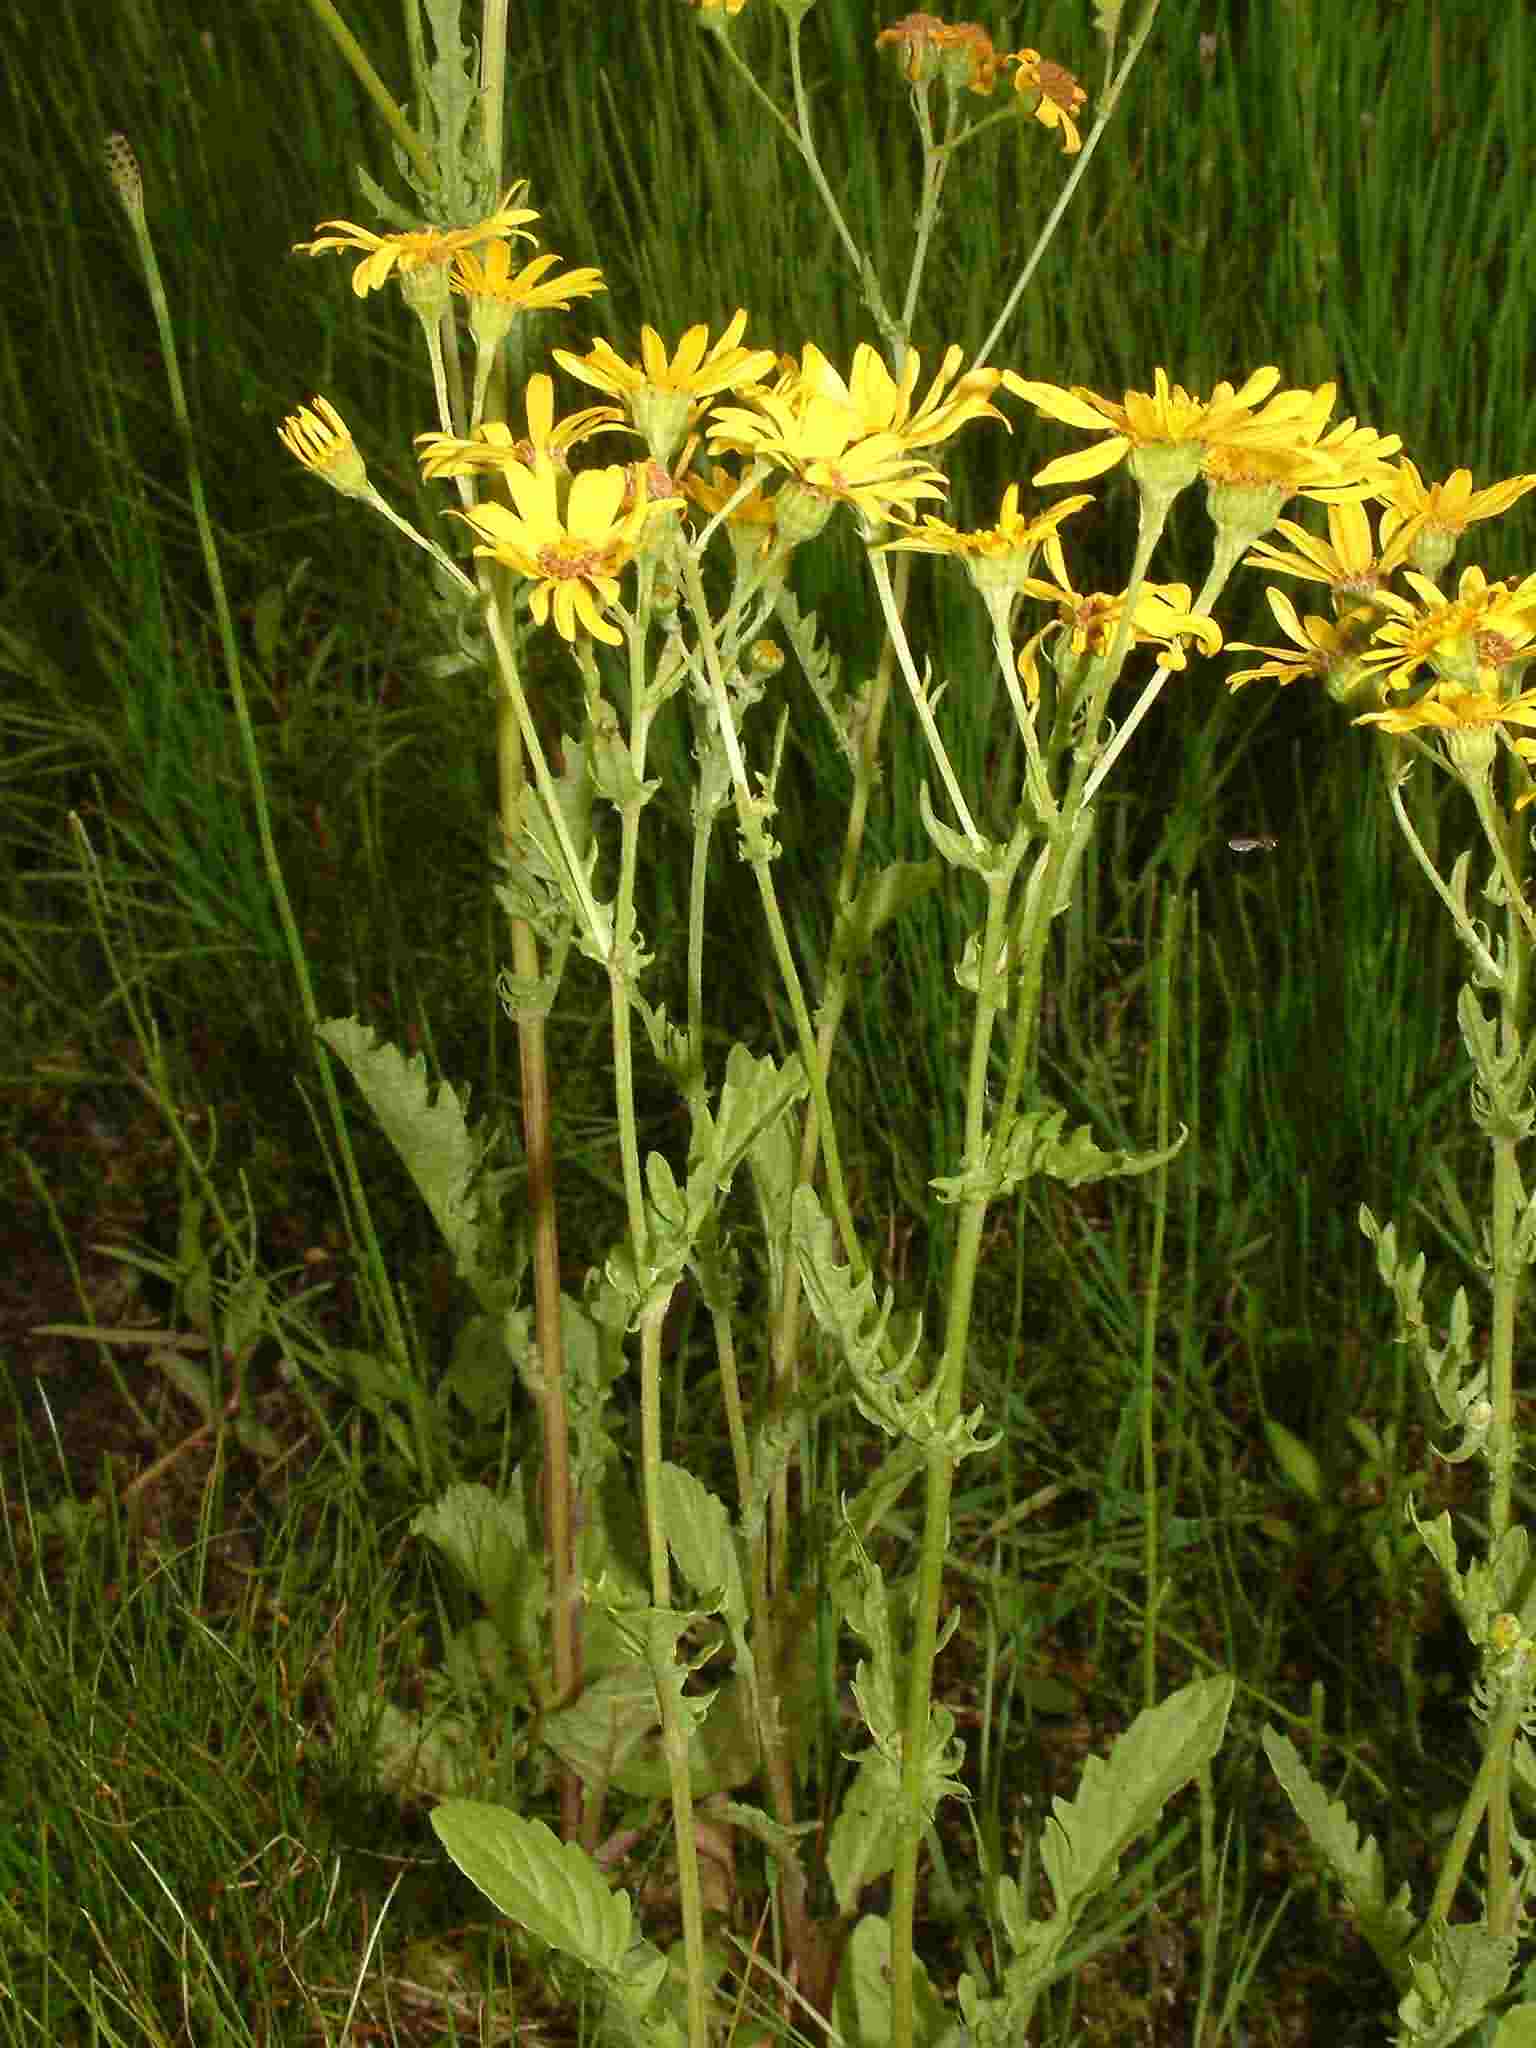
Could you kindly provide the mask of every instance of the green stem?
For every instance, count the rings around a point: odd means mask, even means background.
[[[869,560],[884,615],[890,642],[893,646],[932,759],[947,792],[961,829],[973,850],[980,851],[985,842],[973,818],[936,725],[928,696],[916,669],[894,601],[889,574],[882,556],[870,553]]]
[[[308,0],[311,9],[374,104],[392,133],[410,157],[423,184],[430,188],[436,178],[436,168],[430,151],[422,138],[408,122],[373,67],[370,60],[337,11],[331,0]]]
[[[1423,844],[1402,801],[1402,780],[1400,776],[1389,781],[1388,795],[1398,826],[1418,865],[1450,916],[1461,940],[1468,948],[1476,962],[1480,976],[1493,986],[1503,986],[1504,972],[1471,923],[1462,914],[1452,893],[1446,886]]]
[[[1494,798],[1490,778],[1473,782],[1470,788],[1478,818],[1505,889],[1512,920],[1518,918],[1523,938],[1523,950],[1527,952],[1536,938],[1536,912],[1526,900],[1523,885],[1521,853],[1523,842],[1521,833],[1507,828]]]
[[[670,1567],[661,1507],[661,1331],[667,1303],[662,1301],[645,1308],[640,1321],[642,1499],[650,1567],[653,1614],[646,1621],[647,1648],[661,1722],[677,1848],[679,1893],[684,1935],[690,2048],[707,2048],[707,2005],[702,1896],[692,1795],[688,1730],[680,1704],[675,1642],[664,1627],[671,1605]],[[634,1081],[631,983],[635,945],[634,906],[641,820],[647,799],[642,792],[621,806],[620,875],[609,969],[616,1098],[629,1232],[637,1275],[644,1275],[651,1249],[639,1154]],[[654,713],[636,680],[629,748],[635,786],[643,786],[649,729]],[[631,652],[639,655],[638,632]]]
[[[755,72],[725,37],[719,47],[747,90],[755,97],[768,119],[777,126],[806,166],[854,274],[860,278],[872,315],[883,333],[892,325],[881,300],[872,265],[859,250],[820,164],[811,136],[809,99],[804,84],[799,45],[799,23],[790,20],[789,35],[792,87],[800,129],[798,133],[761,85]]]
[[[708,2048],[707,2018],[708,2002],[701,1886],[691,1780],[688,1731],[679,1703],[675,1644],[664,1625],[672,1604],[667,1542],[660,1512],[661,1432],[661,1329],[666,1303],[646,1312],[641,1323],[641,1438],[644,1511],[650,1560],[653,1615],[646,1622],[648,1656],[660,1715],[677,1849],[679,1893],[685,1951],[689,2048]],[[631,1232],[643,1227],[643,1218],[631,1213]]]
[[[1488,1442],[1491,1488],[1488,1554],[1492,1560],[1511,1525],[1513,1513],[1513,1478],[1518,1445],[1514,1385],[1515,1324],[1523,1267],[1516,1244],[1523,1193],[1518,1164],[1519,1132],[1501,1128],[1491,1135],[1493,1170],[1490,1258],[1491,1270],[1490,1391],[1494,1414]],[[1500,1055],[1512,1060],[1520,1051],[1525,1020],[1525,995],[1532,951],[1531,912],[1524,895],[1523,857],[1525,834],[1522,824],[1504,819],[1494,801],[1489,776],[1470,783],[1482,831],[1495,856],[1506,899],[1505,918],[1506,968],[1499,985],[1501,1013]]]
[[[636,1268],[642,1272],[649,1259],[649,1228],[646,1218],[634,1096],[633,1034],[630,980],[634,929],[633,901],[636,878],[641,799],[626,804],[621,811],[621,877],[613,947],[608,960],[617,1103],[623,1179]],[[645,733],[637,731],[634,748],[643,760]]]
[[[1488,1444],[1491,1472],[1489,1554],[1491,1558],[1511,1525],[1513,1480],[1517,1449],[1513,1370],[1515,1325],[1521,1268],[1515,1249],[1521,1191],[1517,1159],[1518,1139],[1502,1136],[1492,1140],[1493,1166],[1491,1264],[1490,1393],[1494,1412]]]
[[[956,133],[962,119],[959,92],[949,91],[944,144],[934,143],[927,92],[919,89],[911,95],[922,143],[922,186],[916,218],[912,256],[899,328],[886,327],[882,330],[897,357],[895,368],[899,371],[912,328],[932,237],[938,221],[941,196],[952,159]],[[878,315],[878,308],[871,303],[870,311]]]
[[[544,1459],[543,1497],[551,1611],[552,1675],[556,1700],[572,1703],[582,1688],[583,1644],[561,1295],[558,1215],[545,1011],[534,1009],[517,1015],[521,1102],[532,1240],[535,1332],[539,1365],[539,1408]],[[499,814],[504,843],[511,853],[521,835],[529,779],[516,702],[523,695],[519,673],[503,666],[514,657],[501,604],[511,573],[481,558],[480,567],[488,608],[497,614],[492,642],[501,686],[496,705]],[[489,145],[498,148],[505,51],[505,0],[488,0],[484,19],[482,105]],[[542,965],[535,933],[525,919],[509,919],[513,971],[524,987],[538,982]],[[582,1832],[583,1787],[578,1772],[566,1768],[559,1778],[563,1840],[577,1840]],[[497,417],[506,418],[506,376],[500,359],[492,368],[486,395]],[[499,49],[500,67],[490,58]]]
[[[987,362],[1030,283],[1035,270],[1088,168],[1152,28],[1161,0],[1148,0],[1119,70],[1101,100],[1098,116],[1037,238],[1035,246],[976,356],[977,364]]]
[[[1167,681],[1167,672],[1158,666],[1129,714],[1120,724],[1107,746],[1099,752],[1096,738],[1110,692],[1121,671],[1133,641],[1135,607],[1155,548],[1160,540],[1175,494],[1155,492],[1143,486],[1140,493],[1137,546],[1116,632],[1086,712],[1084,738],[1064,809],[1072,816],[1092,800]]]
[[[1515,1934],[1520,1902],[1513,1874],[1511,1807],[1511,1754],[1519,1723],[1518,1706],[1511,1722],[1501,1712],[1496,1727],[1489,1730],[1488,1819],[1487,1930],[1497,1938]]]
[[[885,640],[866,703],[854,761],[853,784],[836,886],[836,914],[817,1021],[816,1065],[827,1078],[850,986],[852,928],[847,914],[853,904],[871,797],[877,783],[880,743],[891,696],[895,654],[892,640]],[[771,1345],[772,1375],[778,1389],[794,1376],[798,1345],[801,1278],[797,1260],[786,1255],[781,1299],[776,1312]],[[820,1147],[820,1116],[814,1097],[804,1113],[796,1186],[813,1184]],[[781,1555],[787,1544],[787,1475],[781,1473],[774,1484],[772,1519]],[[902,556],[894,576],[893,603],[899,617],[904,611],[911,566],[911,556]],[[782,1569],[774,1582],[782,1583]]]
[[[1447,1925],[1471,1848],[1495,1788],[1507,1773],[1509,1751],[1519,1730],[1521,1700],[1517,1690],[1503,1697],[1489,1724],[1479,1772],[1465,1802],[1439,1872],[1426,1921],[1432,1925]]]
[[[572,839],[554,780],[525,694],[518,679],[517,666],[497,604],[488,601],[484,615],[496,650],[504,688],[510,699],[547,819],[565,860],[569,891],[574,897],[594,954],[606,964],[615,944],[609,920],[593,897],[587,872]],[[482,586],[489,593],[489,584]]]
[[[1156,1400],[1157,1338],[1168,1207],[1168,1163],[1156,1168],[1153,1193],[1153,1225],[1142,1314],[1140,1418],[1144,1535],[1144,1569],[1147,1609],[1143,1630],[1143,1701],[1146,1708],[1156,1705],[1158,1628],[1161,1600],[1158,1507]],[[1183,912],[1183,893],[1176,888],[1166,917],[1158,983],[1157,1030],[1157,1147],[1165,1152],[1169,1142],[1173,972],[1179,954]]]
[[[174,420],[187,471],[188,488],[219,631],[220,644],[255,814],[264,871],[276,908],[343,1171],[359,1243],[369,1277],[369,1303],[383,1322],[386,1346],[395,1361],[408,1362],[409,1346],[356,1161],[329,1054],[320,1035],[321,1020],[302,943],[276,847],[261,760],[244,685],[238,643],[210,518],[179,363],[170,311],[146,218],[141,189],[118,186],[136,241],[158,330]],[[422,1484],[433,1484],[430,1432],[417,1403],[412,1403],[412,1421]]]
[[[973,1294],[989,1199],[983,1193],[962,1204],[950,1277],[945,1349],[940,1364],[933,1440],[927,1450],[924,1523],[908,1680],[900,1797],[899,1834],[894,1866],[891,1917],[891,2048],[912,2048],[914,2037],[914,1931],[918,1862],[922,1839],[930,1709],[955,1459],[943,1437],[958,1417],[962,1403]],[[1009,879],[999,876],[990,882],[967,1085],[965,1159],[980,1163],[985,1143],[986,1082],[1002,977],[1000,963],[1008,926]]]
[[[1492,1138],[1493,1174],[1490,1250],[1492,1298],[1489,1355],[1490,1391],[1494,1414],[1488,1441],[1491,1489],[1488,1548],[1490,1562],[1496,1557],[1513,1520],[1513,1481],[1518,1445],[1514,1376],[1515,1329],[1523,1266],[1516,1243],[1524,1197],[1518,1163],[1519,1133],[1502,1130]],[[1521,1044],[1531,951],[1530,910],[1524,899],[1523,859],[1525,832],[1496,814],[1487,780],[1475,792],[1485,832],[1495,847],[1507,897],[1505,924],[1507,969],[1501,990],[1501,1054],[1515,1056]],[[1519,1905],[1512,1862],[1510,1752],[1518,1722],[1505,1735],[1503,1714],[1488,1736],[1494,1765],[1489,1777],[1487,1905],[1488,1930],[1495,1935],[1513,1935]],[[1529,1698],[1528,1686],[1511,1687],[1522,1704]]]
[[[699,627],[701,651],[730,766],[740,828],[759,891],[781,981],[790,1002],[799,1046],[821,1125],[829,1204],[856,1283],[868,1270],[851,1211],[824,1075],[817,1056],[817,1043],[800,976],[776,898],[761,799],[753,795],[737,733],[696,556],[691,551],[683,556],[683,573],[691,612]]]
[[[993,650],[1026,755],[1025,791],[1043,826],[1052,823],[1059,813],[1036,727],[1036,713],[1027,702],[1021,686],[1011,636],[1010,618],[1011,599],[1003,592],[989,594],[986,600],[993,638]]]
[[[535,1328],[539,1362],[539,1405],[543,1443],[546,1552],[550,1577],[552,1673],[556,1698],[563,1704],[574,1700],[581,1687],[582,1647],[561,1301],[558,1220],[545,1014],[532,1009],[517,1016],[522,1115],[533,1254]],[[497,700],[496,721],[500,824],[508,851],[517,845],[526,793],[526,770],[514,699],[504,687]],[[525,986],[538,981],[541,965],[536,938],[525,919],[509,919],[513,973]],[[580,1776],[568,1770],[560,1776],[563,1839],[575,1840],[580,1832],[582,1796]]]
[[[482,136],[486,160],[493,176],[495,193],[502,192],[502,159],[508,29],[508,0],[483,0],[481,43],[480,105]]]

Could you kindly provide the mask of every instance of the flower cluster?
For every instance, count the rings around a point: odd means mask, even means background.
[[[1243,558],[1250,567],[1328,587],[1334,616],[1299,615],[1286,591],[1270,586],[1267,600],[1289,646],[1230,645],[1265,659],[1228,677],[1233,689],[1263,676],[1285,683],[1310,675],[1366,722],[1396,733],[1536,727],[1536,690],[1522,692],[1517,682],[1536,653],[1536,576],[1490,584],[1479,569],[1467,568],[1453,597],[1436,584],[1468,524],[1502,513],[1536,485],[1536,475],[1521,475],[1476,491],[1466,469],[1427,487],[1395,437],[1347,421],[1329,426],[1336,387],[1278,392],[1279,371],[1265,367],[1237,387],[1219,383],[1209,399],[1195,397],[1157,372],[1152,393],[1129,391],[1118,401],[1004,374],[1003,385],[1049,417],[1100,436],[1096,447],[1048,463],[1033,480],[1041,486],[1098,477],[1125,459],[1144,495],[1172,491],[1203,478],[1215,523],[1257,539]],[[1326,506],[1327,540],[1278,514],[1291,495],[1314,498]],[[1516,739],[1514,751],[1536,761],[1536,739]],[[1367,503],[1380,506],[1374,536]],[[1390,586],[1401,575],[1412,596]],[[1288,545],[1255,538],[1272,531]]]
[[[1476,565],[1464,569],[1453,595],[1436,583],[1470,523],[1500,514],[1536,485],[1536,475],[1521,475],[1475,491],[1469,471],[1458,469],[1445,482],[1426,486],[1412,462],[1404,457],[1370,493],[1379,503],[1375,535],[1363,502],[1329,504],[1327,540],[1283,519],[1275,529],[1290,546],[1261,543],[1245,557],[1252,567],[1327,587],[1334,616],[1299,615],[1285,592],[1270,586],[1267,601],[1291,646],[1280,648],[1230,643],[1266,659],[1229,677],[1231,688],[1265,676],[1284,684],[1310,675],[1338,701],[1356,709],[1356,721],[1398,734],[1483,735],[1472,751],[1451,747],[1450,758],[1460,768],[1475,758],[1480,774],[1491,764],[1500,731],[1536,726],[1536,691],[1519,687],[1524,671],[1536,654],[1536,575],[1491,583]],[[1515,754],[1536,760],[1536,739],[1512,739]],[[1397,576],[1411,595],[1390,586]]]
[[[952,89],[989,97],[995,89],[1001,66],[1016,66],[1013,83],[1019,110],[1061,138],[1063,154],[1076,154],[1082,146],[1075,118],[1086,102],[1086,92],[1069,71],[1032,48],[999,54],[986,31],[976,23],[951,24],[926,13],[913,13],[877,34],[876,47],[890,47],[904,79],[921,90],[937,77]]]
[[[556,418],[553,380],[535,374],[522,395],[526,432],[478,417],[481,379],[470,431],[418,436],[423,475],[458,479],[476,552],[530,580],[532,616],[572,641],[583,634],[615,645],[622,570],[675,533],[682,510],[727,525],[741,574],[766,575],[845,507],[873,547],[952,555],[1005,626],[1020,595],[1052,605],[1055,616],[1018,651],[1017,671],[1034,699],[1042,642],[1059,635],[1059,660],[1106,653],[1114,640],[1155,643],[1161,668],[1183,667],[1186,642],[1212,653],[1222,645],[1207,603],[1181,586],[1136,582],[1133,595],[1075,592],[1061,548],[1060,524],[1093,502],[1082,492],[1026,512],[1010,484],[993,525],[966,533],[920,507],[949,488],[933,452],[974,419],[1007,420],[991,401],[1001,389],[1050,419],[1096,436],[1091,448],[1047,462],[1033,477],[1039,488],[1099,478],[1124,460],[1148,508],[1201,480],[1226,560],[1329,587],[1333,616],[1301,615],[1281,588],[1267,594],[1287,647],[1231,643],[1262,660],[1231,675],[1229,685],[1312,676],[1362,718],[1391,730],[1536,725],[1536,693],[1509,686],[1536,653],[1536,580],[1490,584],[1473,568],[1450,598],[1434,583],[1468,524],[1507,510],[1536,480],[1523,475],[1475,492],[1465,469],[1427,487],[1395,437],[1333,416],[1336,387],[1284,389],[1273,366],[1197,397],[1156,370],[1152,389],[1109,398],[978,365],[962,373],[962,350],[950,346],[921,396],[919,354],[908,350],[896,374],[873,348],[860,344],[845,377],[813,342],[793,358],[743,343],[748,314],[739,309],[712,343],[706,325],[691,326],[671,349],[647,326],[635,362],[598,337],[584,356],[554,349],[554,361],[609,400]],[[539,254],[514,273],[511,250],[538,218],[516,185],[484,221],[381,235],[335,220],[301,250],[362,249],[352,288],[364,296],[394,278],[418,314],[464,299],[482,352],[498,344],[514,321],[604,289],[601,273]],[[916,88],[939,75],[955,88],[991,92],[1002,61],[982,31],[913,14],[881,35]],[[281,436],[294,456],[339,491],[383,508],[340,413],[319,396],[284,423]],[[1006,59],[1038,98],[1032,112],[1074,150],[1081,88],[1032,50]],[[634,433],[648,458],[572,473],[571,451],[600,432]],[[1326,506],[1327,540],[1280,514],[1294,496]],[[699,445],[742,466],[693,469]],[[474,479],[494,493],[476,503]],[[1513,743],[1536,758],[1536,739]],[[1031,574],[1042,555],[1050,580]],[[1389,586],[1400,573],[1412,596]]]

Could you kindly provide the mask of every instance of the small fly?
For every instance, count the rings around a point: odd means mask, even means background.
[[[1273,851],[1279,844],[1278,836],[1270,834],[1235,836],[1228,839],[1228,846],[1234,853],[1241,854]]]

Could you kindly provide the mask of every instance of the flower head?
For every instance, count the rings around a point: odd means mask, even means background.
[[[1376,601],[1394,615],[1378,626],[1369,645],[1360,654],[1361,665],[1375,673],[1384,689],[1406,689],[1418,679],[1420,669],[1429,666],[1438,682],[1476,687],[1485,671],[1498,671],[1515,662],[1522,667],[1532,658],[1526,651],[1536,640],[1536,577],[1529,577],[1513,588],[1505,582],[1488,583],[1481,569],[1473,565],[1463,572],[1456,597],[1448,599],[1430,579],[1411,569],[1403,573],[1421,601],[1417,607],[1393,592],[1380,592]]]
[[[1064,635],[1073,656],[1107,656],[1117,636],[1125,609],[1125,593],[1082,596],[1066,586],[1029,578],[1020,586],[1026,594],[1057,604],[1057,617],[1030,638],[1019,652],[1018,669],[1031,701],[1039,695],[1037,653],[1045,638],[1053,633]],[[1204,654],[1219,652],[1223,641],[1220,628],[1210,616],[1190,612],[1192,593],[1187,585],[1143,583],[1131,617],[1131,642],[1158,645],[1157,666],[1180,671],[1188,665],[1183,642],[1192,638]]]
[[[985,417],[1008,421],[988,402],[1003,373],[983,366],[956,379],[964,352],[957,344],[948,349],[921,403],[913,410],[912,401],[921,367],[919,352],[908,349],[899,378],[893,377],[880,353],[866,342],[856,345],[850,377],[846,381],[814,343],[806,343],[799,364],[787,357],[776,390],[780,395],[792,388],[844,404],[856,417],[860,433],[894,435],[904,449],[927,447],[949,438],[968,420]]]
[[[1457,543],[1471,523],[1501,514],[1536,485],[1536,475],[1520,475],[1474,492],[1470,470],[1458,468],[1442,483],[1425,486],[1414,464],[1403,456],[1386,489],[1381,492],[1386,507],[1380,519],[1383,543],[1395,539],[1401,554],[1427,575],[1438,575],[1451,558]]]
[[[494,214],[466,228],[450,229],[431,227],[383,236],[340,219],[320,223],[321,228],[339,230],[293,246],[313,255],[329,249],[355,247],[370,252],[353,272],[352,287],[361,298],[398,273],[403,280],[423,268],[445,269],[464,251],[513,234],[533,242],[522,224],[539,219],[539,213],[511,204],[527,190],[526,182],[510,187]]]
[[[1271,677],[1282,686],[1306,676],[1317,678],[1337,701],[1348,702],[1357,695],[1361,675],[1356,663],[1362,621],[1373,615],[1364,609],[1335,622],[1316,615],[1299,618],[1288,595],[1271,586],[1264,593],[1278,623],[1293,645],[1288,648],[1268,647],[1251,643],[1227,642],[1229,650],[1251,652],[1270,657],[1261,664],[1234,672],[1227,677],[1228,689],[1235,690],[1253,680]]]
[[[681,500],[648,501],[643,484],[637,491],[630,470],[621,466],[585,471],[570,479],[568,498],[562,513],[559,472],[546,456],[530,469],[515,466],[505,470],[505,483],[517,510],[490,501],[451,516],[463,519],[481,539],[474,552],[502,563],[534,582],[530,608],[537,623],[544,624],[552,614],[557,631],[570,642],[583,630],[609,645],[621,644],[622,634],[603,614],[618,599],[620,574],[638,552],[651,513]]]
[[[466,248],[454,260],[451,288],[476,302],[482,302],[507,315],[554,309],[567,310],[574,299],[607,290],[601,271],[591,266],[568,270],[552,278],[546,274],[560,262],[559,256],[547,253],[534,258],[513,277],[510,270],[511,250],[505,241],[492,242],[482,259]]]
[[[686,330],[670,358],[659,334],[648,325],[642,328],[640,364],[625,362],[605,339],[598,338],[585,358],[556,349],[554,358],[574,376],[622,401],[660,461],[669,462],[686,430],[704,410],[704,399],[752,381],[774,367],[773,351],[739,346],[748,315],[740,308],[714,344],[708,348],[708,328],[702,322]]]
[[[943,496],[946,488],[942,474],[909,452],[898,433],[865,433],[853,408],[836,398],[795,386],[783,391],[752,393],[753,407],[724,408],[714,416],[709,443],[712,452],[724,449],[767,461],[787,473],[828,509],[843,502],[876,523],[898,515],[911,518],[917,499]],[[800,537],[816,528],[802,525]]]
[[[442,433],[425,433],[415,436],[424,479],[479,473],[501,473],[514,463],[531,469],[546,458],[558,469],[567,470],[569,450],[594,433],[611,428],[627,430],[624,417],[615,407],[591,406],[555,422],[553,380],[544,372],[529,378],[524,397],[528,432],[521,439],[503,422],[483,422],[468,440]]]
[[[1352,416],[1313,438],[1303,430],[1299,449],[1317,458],[1318,471],[1295,484],[1298,493],[1325,503],[1336,503],[1379,495],[1394,473],[1389,459],[1401,452],[1401,436],[1381,433],[1371,427],[1359,425]],[[1264,425],[1264,412],[1260,412],[1259,425]],[[1331,476],[1322,466],[1330,466]]]
[[[1239,432],[1209,447],[1201,466],[1208,490],[1213,518],[1221,524],[1224,500],[1250,500],[1256,510],[1266,500],[1273,507],[1258,531],[1267,531],[1287,499],[1298,494],[1333,505],[1364,500],[1377,494],[1390,471],[1386,458],[1401,446],[1397,436],[1383,436],[1348,419],[1324,433],[1318,412],[1290,420],[1265,408],[1255,416],[1252,433]]]
[[[1372,724],[1396,735],[1425,730],[1439,739],[1449,764],[1469,788],[1488,782],[1501,735],[1508,739],[1508,728],[1536,727],[1536,691],[1503,695],[1495,669],[1482,669],[1473,685],[1443,681],[1433,686],[1413,704],[1366,713],[1355,723]],[[1536,750],[1536,741],[1516,738],[1510,743],[1517,754],[1528,760]],[[1534,790],[1517,799],[1516,810],[1536,798]]]
[[[1064,154],[1077,154],[1081,149],[1081,137],[1074,118],[1086,102],[1087,94],[1072,74],[1053,61],[1043,58],[1038,51],[1027,48],[1006,57],[1003,61],[1018,66],[1014,79],[1015,91],[1022,97],[1036,95],[1031,111],[1033,118],[1048,130],[1060,133]]]
[[[295,458],[344,496],[372,499],[375,494],[367,478],[366,467],[341,416],[326,398],[315,396],[311,405],[286,418],[279,432],[281,440]]]
[[[743,479],[721,465],[711,465],[708,477],[691,472],[680,480],[680,490],[712,517],[733,500],[741,489]],[[773,498],[754,487],[735,505],[728,516],[730,523],[754,526],[765,532],[771,532],[775,518]]]
[[[1468,687],[1442,682],[1412,704],[1363,714],[1354,723],[1372,724],[1397,734],[1423,729],[1450,731],[1515,726],[1536,727],[1536,689],[1501,698],[1496,687]],[[1521,751],[1534,744],[1527,741]]]
[[[935,77],[944,77],[952,87],[990,96],[995,84],[998,58],[990,37],[977,23],[949,24],[927,13],[912,13],[882,31],[876,36],[876,48],[891,44],[903,76],[913,85],[925,85]]]
[[[776,499],[754,487],[732,507],[725,522],[740,573],[746,573],[771,548],[777,536],[778,510]],[[699,506],[711,519],[736,498],[743,480],[721,465],[712,465],[707,478],[691,472],[680,480],[680,488],[687,497]]]
[[[1244,558],[1247,566],[1328,585],[1338,609],[1372,597],[1403,560],[1404,549],[1395,542],[1378,552],[1373,543],[1369,520],[1359,501],[1330,503],[1327,510],[1328,538],[1326,542],[1295,522],[1280,519],[1273,530],[1289,541],[1294,552],[1286,552],[1267,540],[1258,543]]]
[[[142,174],[136,157],[127,139],[123,134],[115,132],[108,136],[104,150],[109,177],[120,201],[132,220],[142,219],[144,209]]]
[[[1059,586],[1065,587],[1068,579],[1059,536],[1061,522],[1093,501],[1091,494],[1077,494],[1040,509],[1030,518],[1019,512],[1019,485],[1011,483],[1004,492],[997,520],[989,527],[972,531],[957,530],[932,515],[924,514],[919,525],[884,543],[876,552],[913,551],[952,555],[964,561],[976,588],[1015,590],[1027,575],[1037,553],[1043,550],[1048,567]]]
[[[1107,437],[1094,448],[1050,462],[1032,479],[1037,486],[1082,480],[1105,473],[1127,456],[1142,450],[1171,449],[1185,456],[1189,482],[1198,474],[1208,450],[1243,436],[1263,441],[1265,434],[1255,431],[1255,406],[1273,392],[1281,374],[1275,367],[1255,371],[1240,388],[1218,382],[1209,400],[1201,400],[1169,381],[1163,369],[1156,369],[1152,394],[1128,390],[1121,401],[1107,400],[1080,386],[1067,389],[1021,378],[1011,371],[1003,372],[1003,386],[1059,422]],[[1282,438],[1278,421],[1272,422],[1268,438]]]
[[[1244,425],[1207,448],[1201,467],[1207,487],[1207,503],[1224,559],[1231,561],[1274,527],[1285,504],[1296,493],[1334,504],[1355,503],[1376,493],[1388,471],[1385,458],[1401,446],[1397,436],[1382,436],[1350,419],[1324,431],[1335,388],[1327,384],[1315,392],[1281,393]]]

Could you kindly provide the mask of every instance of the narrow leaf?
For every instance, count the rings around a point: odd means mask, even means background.
[[[1322,1471],[1319,1461],[1309,1447],[1283,1425],[1267,1417],[1264,1426],[1272,1456],[1286,1478],[1313,1503],[1321,1502],[1323,1495]]]

